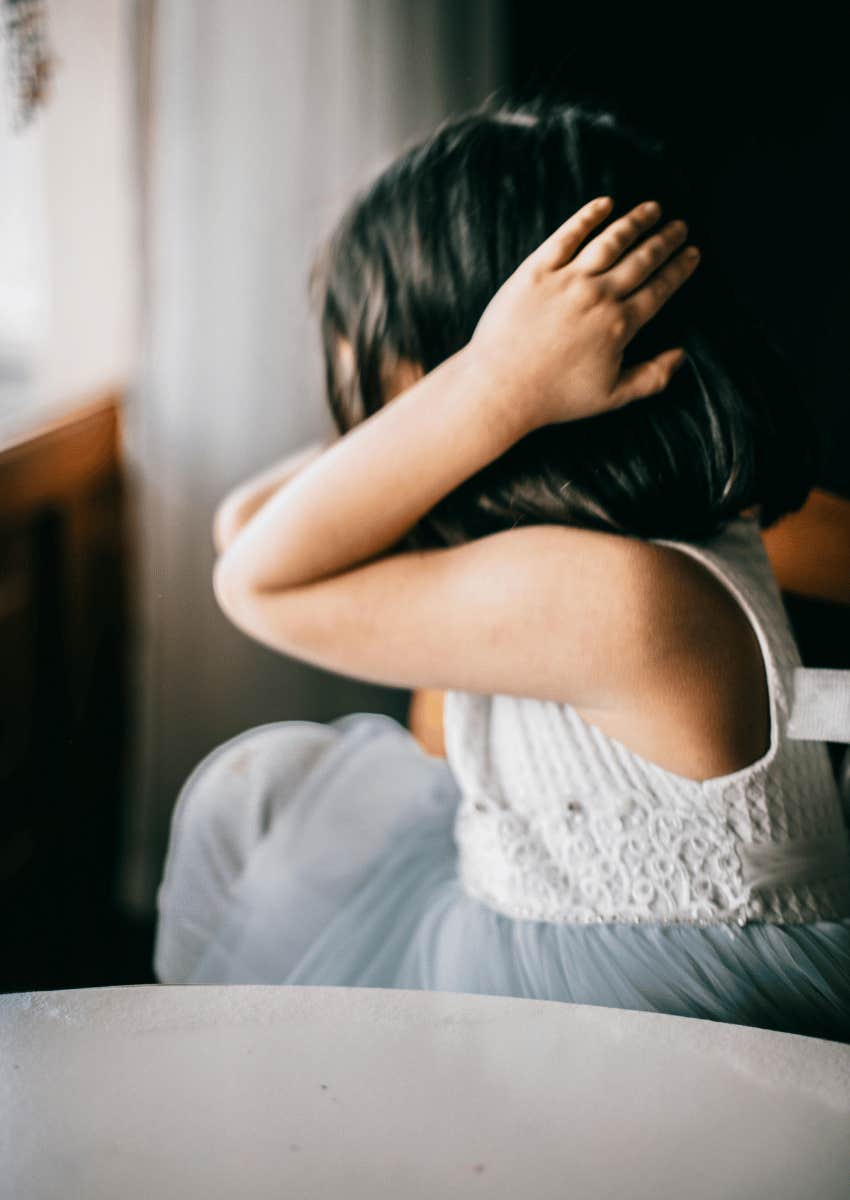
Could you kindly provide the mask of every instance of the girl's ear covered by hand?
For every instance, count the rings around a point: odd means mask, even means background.
[[[516,404],[524,407],[529,429],[594,416],[664,390],[685,355],[682,348],[671,348],[650,360],[624,370],[621,363],[626,345],[692,275],[700,258],[695,246],[679,250],[688,233],[684,221],[673,221],[652,236],[642,237],[660,218],[660,208],[654,201],[639,205],[588,242],[589,235],[610,212],[613,200],[604,196],[582,207],[529,255],[492,298],[476,327],[468,349],[486,371],[497,372],[500,386],[508,388]]]

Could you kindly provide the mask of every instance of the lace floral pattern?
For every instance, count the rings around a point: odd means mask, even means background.
[[[738,520],[712,542],[686,548],[721,576],[749,613],[761,643],[770,688],[772,737],[769,751],[750,767],[713,780],[692,781],[661,769],[587,723],[570,706],[512,696],[448,692],[445,699],[446,754],[463,791],[454,826],[461,882],[469,893],[509,916],[574,923],[627,922],[724,924],[754,920],[792,924],[850,916],[850,852],[836,783],[824,744],[784,739],[789,706],[782,673],[801,661],[755,523]],[[764,855],[773,864],[770,885],[753,886],[751,863]]]
[[[486,798],[465,796],[454,820],[461,878],[467,891],[508,915],[574,923],[609,921],[667,923],[741,923],[752,920],[798,923],[850,915],[850,891],[846,875],[785,888],[750,890],[744,885],[739,842],[732,827],[717,813],[679,814],[653,809],[645,793],[624,793],[624,817],[612,817],[594,810],[596,797],[570,799],[561,820],[551,814],[532,822],[515,812],[488,805]]]

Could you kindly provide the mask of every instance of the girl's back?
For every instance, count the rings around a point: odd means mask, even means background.
[[[446,750],[463,793],[456,826],[462,880],[471,893],[509,915],[568,922],[799,922],[850,916],[850,857],[838,789],[824,742],[799,738],[829,735],[813,726],[806,706],[814,681],[828,686],[829,672],[804,670],[754,518],[738,518],[719,536],[699,544],[653,539],[693,556],[712,571],[743,607],[761,646],[769,692],[770,738],[765,753],[745,767],[705,779],[690,778],[657,765],[567,705],[520,697],[449,692],[445,704]]]

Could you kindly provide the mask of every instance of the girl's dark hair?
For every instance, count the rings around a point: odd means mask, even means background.
[[[382,407],[384,372],[402,357],[429,371],[468,343],[486,304],[511,273],[569,214],[597,195],[612,194],[616,206],[599,230],[646,198],[660,201],[663,221],[682,216],[689,224],[688,240],[703,249],[697,272],[636,335],[626,348],[625,367],[671,347],[684,346],[688,358],[662,393],[594,417],[537,429],[448,494],[407,533],[397,548],[425,548],[455,544],[521,524],[552,523],[590,527],[637,536],[700,540],[719,532],[744,509],[756,508],[762,529],[804,504],[820,461],[816,429],[796,390],[791,371],[763,326],[738,301],[720,266],[690,183],[660,141],[640,132],[614,113],[580,103],[499,103],[488,100],[476,109],[446,121],[427,139],[409,148],[354,199],[315,257],[310,274],[311,299],[320,319],[329,406],[342,434]],[[338,354],[341,336],[354,348],[354,371],[347,371]]]

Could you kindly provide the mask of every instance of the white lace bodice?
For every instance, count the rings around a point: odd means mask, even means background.
[[[791,924],[850,915],[850,848],[842,802],[824,740],[850,741],[850,672],[804,669],[755,519],[740,517],[716,537],[697,544],[653,538],[693,555],[719,576],[749,615],[762,649],[770,691],[771,739],[766,755],[746,768],[704,781],[690,780],[654,765],[583,719],[570,705],[521,697],[448,691],[444,701],[445,753],[462,792],[454,826],[461,882],[469,893],[507,915],[563,922],[744,923],[750,920]]]

